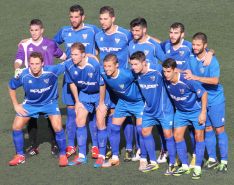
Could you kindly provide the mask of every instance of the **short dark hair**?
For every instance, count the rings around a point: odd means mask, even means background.
[[[100,14],[109,13],[109,14],[111,17],[115,17],[115,13],[113,8],[109,6],[104,6],[102,7],[101,7],[99,12]]]
[[[172,28],[173,29],[180,28],[182,34],[183,33],[185,32],[185,28],[183,24],[179,22],[177,22],[173,23],[170,27],[170,30]]]
[[[140,26],[144,28],[147,28],[147,20],[146,22],[145,18],[139,17],[134,19],[130,22],[130,28],[132,28],[136,26]]]
[[[76,49],[80,51],[82,52],[80,53],[85,53],[85,47],[82,43],[76,42],[78,43],[73,43],[71,47],[71,50]]]
[[[41,27],[39,28],[43,28],[43,24],[41,20],[39,19],[32,19],[30,22],[30,26],[35,25],[37,25]]]
[[[192,40],[202,40],[202,41],[204,44],[208,42],[207,35],[206,34],[201,32],[197,32],[197,33],[193,35]]]
[[[29,59],[32,58],[39,58],[41,61],[42,63],[44,61],[42,53],[38,52],[32,52],[29,57]]]
[[[175,60],[171,58],[166,59],[162,64],[162,67],[165,68],[170,68],[175,69],[177,66],[177,64]]]
[[[145,56],[144,52],[140,51],[136,51],[138,52],[135,52],[130,56],[130,60],[140,60],[138,61],[142,62],[146,60],[146,56]]]
[[[116,55],[112,53],[108,54],[104,57],[103,63],[104,62],[106,62],[111,61],[109,60],[116,62],[114,63],[118,63],[118,59]]]
[[[69,10],[71,11],[69,12],[80,12],[80,15],[83,16],[84,15],[84,11],[83,7],[79,6],[81,5],[76,4],[72,6],[71,6]]]

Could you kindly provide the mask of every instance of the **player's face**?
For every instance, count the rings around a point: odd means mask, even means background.
[[[84,16],[85,18],[84,14],[83,16],[81,16],[79,10],[78,12],[76,11],[74,12],[70,12],[69,17],[71,25],[73,28],[74,29],[78,29],[82,24],[84,20]]]
[[[34,76],[39,76],[42,72],[43,62],[39,59],[41,58],[35,58],[31,57],[29,60],[29,66],[31,71]]]
[[[206,46],[207,48],[207,44],[204,44],[202,40],[198,39],[192,41],[192,45],[193,51],[195,55],[198,55],[204,52],[205,52]]]
[[[169,37],[172,44],[175,45],[179,43],[180,43],[180,42],[183,38],[184,37],[184,33],[181,33],[181,29],[179,28],[174,28],[176,29],[171,28],[169,32]]]
[[[82,53],[80,50],[76,49],[72,49],[71,52],[71,57],[73,61],[73,63],[77,65],[78,64],[80,63],[85,56],[85,53]]]
[[[115,17],[110,16],[110,15],[107,11],[107,13],[100,14],[99,19],[100,24],[103,30],[107,30],[111,28],[113,25],[115,18]]]
[[[139,40],[143,38],[142,37],[146,34],[146,28],[144,28],[141,26],[136,26],[131,29],[131,30],[133,37],[135,40]]]
[[[143,62],[140,62],[139,60],[133,59],[135,60],[130,60],[131,67],[135,74],[136,73],[137,74],[142,72],[144,67],[144,66]]]
[[[113,77],[117,75],[118,71],[118,63],[114,62],[116,61],[108,60],[110,61],[105,61],[104,64],[104,70],[107,76],[109,76]]]
[[[172,81],[172,80],[174,77],[175,71],[171,68],[163,68],[163,70],[164,76],[167,81]]]
[[[42,28],[40,27],[42,26],[36,25],[31,25],[30,27],[30,31],[31,37],[33,41],[37,41],[41,39],[43,34],[44,29]]]

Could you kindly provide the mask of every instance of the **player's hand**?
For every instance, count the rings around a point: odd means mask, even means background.
[[[198,80],[198,77],[192,74],[191,70],[187,70],[183,71],[184,76],[185,74],[185,79],[190,80]]]
[[[22,73],[23,69],[19,68],[15,69],[14,79],[15,78],[19,78],[20,74]]]
[[[204,60],[203,65],[204,66],[209,66],[211,62],[214,52],[213,48],[212,50],[211,48],[207,53]]]
[[[19,105],[15,105],[14,108],[17,114],[21,115],[22,116],[27,116],[28,112],[23,108],[22,104],[17,104]]]
[[[206,112],[201,112],[199,116],[199,123],[200,125],[205,124],[206,120]]]
[[[22,44],[28,41],[30,39],[28,38],[26,39],[24,39],[19,42],[18,47]]]
[[[78,113],[80,109],[85,109],[84,105],[80,102],[76,102],[78,103],[75,103],[75,109],[76,115]]]
[[[99,103],[98,108],[97,106],[97,111],[99,111],[104,115],[108,114],[107,113],[107,109],[108,110],[106,105],[103,103]]]

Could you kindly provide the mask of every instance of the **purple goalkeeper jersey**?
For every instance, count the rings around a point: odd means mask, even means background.
[[[39,43],[34,43],[31,38],[27,41],[19,45],[16,55],[15,60],[22,61],[23,64],[24,62],[25,67],[28,67],[28,62],[29,57],[32,52],[39,52],[43,55],[44,61],[44,65],[53,65],[54,61],[53,57],[60,58],[63,54],[63,52],[57,45],[53,40],[47,38],[43,38],[41,42]]]

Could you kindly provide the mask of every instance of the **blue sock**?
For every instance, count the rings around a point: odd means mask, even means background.
[[[111,129],[110,142],[113,155],[118,155],[119,153],[120,136],[120,130],[121,126],[113,124],[111,124]]]
[[[181,162],[183,163],[181,164],[187,164],[188,166],[188,160],[187,151],[187,147],[185,142],[184,140],[180,142],[176,142],[176,145],[177,153]]]
[[[144,143],[148,154],[149,156],[150,161],[155,161],[156,163],[156,157],[155,146],[155,142],[152,134],[151,134],[147,136],[143,136]]]
[[[139,139],[139,134],[137,126],[134,126],[134,130],[135,140],[136,149],[139,149],[140,148]],[[142,136],[142,134],[140,131],[141,135]],[[144,138],[142,138],[142,139],[143,139]]]
[[[218,142],[220,153],[221,160],[223,160],[227,161],[228,159],[228,137],[225,131],[219,134],[218,135]]]
[[[214,131],[212,130],[210,131],[206,131],[205,134],[205,143],[209,159],[210,158],[216,159],[216,136]]]
[[[169,163],[171,164],[175,164],[176,152],[176,146],[175,141],[173,136],[169,138],[165,138],[168,151],[169,159]]]
[[[105,156],[106,152],[107,135],[107,129],[105,128],[106,129],[100,130],[98,128],[98,146],[100,155],[101,155]]]
[[[75,142],[76,130],[76,120],[75,122],[76,118],[75,109],[71,108],[67,108],[67,112],[66,127],[66,131],[68,139],[68,146],[75,146]]]
[[[15,131],[13,130],[12,134],[13,138],[14,146],[15,144],[15,149],[17,154],[24,155],[23,146],[24,148],[24,142],[23,131],[21,130],[17,131],[19,130]]]
[[[58,145],[60,153],[60,155],[65,155],[66,153],[66,138],[64,130],[62,129],[61,131],[57,132],[55,132],[55,135],[56,141]]]
[[[204,156],[205,147],[205,143],[204,141],[200,142],[197,141],[196,144],[195,151],[196,157],[196,161],[195,165],[197,166],[201,166],[202,164],[202,163]]]
[[[98,131],[96,123],[96,114],[93,114],[89,116],[90,120],[89,118],[89,129],[91,137],[92,142],[92,146],[98,146],[98,137],[97,139],[98,135],[97,136],[98,132]]]
[[[189,129],[190,141],[192,148],[192,152],[195,153],[196,147],[195,135],[195,131],[194,127],[190,126],[188,127]]]
[[[133,124],[131,118],[132,117],[127,117],[124,123],[124,132],[126,143],[126,150],[132,150],[133,136]]]
[[[158,130],[158,133],[160,137],[161,149],[163,151],[167,151],[167,147],[166,142],[164,135],[163,130],[161,125],[156,125]]]
[[[146,160],[147,156],[147,153],[143,137],[142,132],[142,126],[141,125],[137,125],[136,127],[138,134],[139,141],[140,145],[139,147],[141,151],[141,158],[145,158]]]
[[[108,115],[107,119],[106,117],[106,122],[107,128],[108,138],[110,139],[111,132],[111,128],[113,115]]]
[[[86,126],[82,126],[84,127],[77,127],[76,132],[77,141],[79,148],[79,153],[84,154],[86,157],[87,137],[87,130]]]

